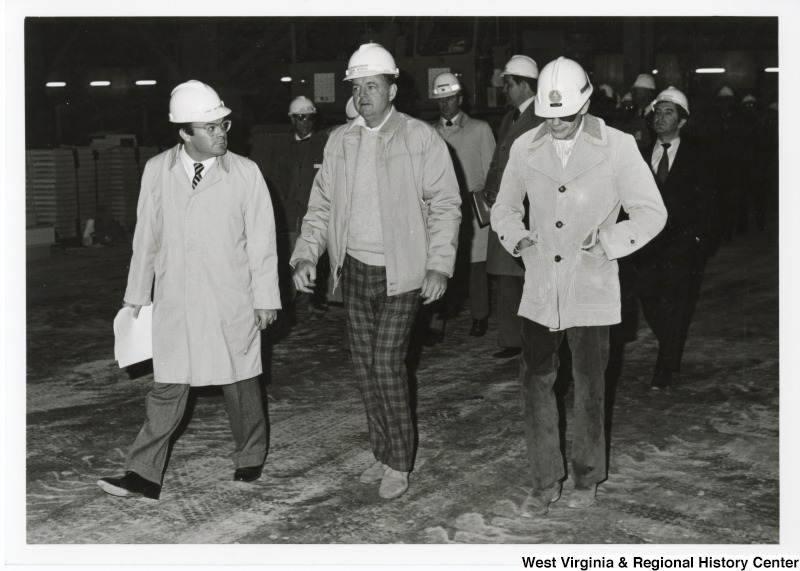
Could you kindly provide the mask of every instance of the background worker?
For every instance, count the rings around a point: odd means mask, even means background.
[[[497,145],[486,178],[485,193],[488,204],[492,206],[497,195],[512,145],[518,137],[540,124],[543,120],[534,114],[533,103],[536,94],[539,71],[535,61],[528,56],[515,55],[510,58],[501,74],[504,82],[503,90],[511,109],[504,117],[499,128]],[[488,238],[486,271],[495,276],[499,351],[494,353],[492,357],[504,359],[517,356],[521,353],[520,322],[517,312],[522,297],[525,271],[520,260],[510,255],[501,245],[496,232],[490,232]]]
[[[468,257],[460,253],[458,263],[463,259],[468,266],[468,291],[472,324],[469,335],[479,337],[486,333],[490,308],[488,281],[486,270],[486,250],[490,228],[488,224],[481,227],[473,211],[471,194],[482,191],[495,147],[494,137],[488,123],[470,117],[461,110],[463,99],[463,89],[458,79],[454,74],[447,72],[439,75],[434,79],[431,96],[438,104],[442,117],[433,125],[450,147],[454,166],[461,190],[462,204],[462,220],[458,251],[468,253]],[[476,198],[483,201],[481,193]]]

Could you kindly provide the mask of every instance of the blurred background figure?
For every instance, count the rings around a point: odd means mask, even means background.
[[[633,105],[633,117],[625,126],[628,128],[620,129],[629,134],[633,135],[640,149],[644,149],[651,146],[655,138],[652,128],[652,117],[649,108],[655,97],[656,91],[656,85],[653,76],[649,74],[643,73],[637,76],[630,89],[631,98]]]

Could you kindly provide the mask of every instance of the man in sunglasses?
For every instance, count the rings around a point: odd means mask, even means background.
[[[128,454],[123,477],[99,479],[98,486],[108,494],[122,497],[141,496],[158,500],[170,439],[184,415],[190,386],[222,386],[236,447],[233,454],[234,480],[251,482],[259,477],[267,454],[267,434],[258,377],[261,373],[260,332],[273,322],[280,307],[273,212],[269,191],[256,165],[248,159],[227,151],[227,134],[232,121],[224,119],[231,113],[211,86],[192,80],[177,86],[171,94],[169,119],[177,127],[181,143],[148,161],[143,173],[129,274],[123,305],[137,318],[142,307],[152,304],[152,336],[154,383],[146,398],[145,421]]]
[[[575,412],[571,461],[574,489],[566,505],[575,509],[594,505],[597,484],[607,477],[605,426],[605,371],[609,354],[609,326],[620,321],[620,290],[616,260],[646,245],[665,225],[667,213],[655,182],[632,137],[605,125],[603,121],[587,113],[593,88],[585,71],[577,62],[561,57],[541,69],[534,112],[546,122],[517,139],[512,148],[491,217],[492,225],[505,249],[523,261],[525,268],[524,292],[520,306],[522,348],[521,379],[526,441],[533,489],[521,506],[521,516],[546,515],[550,504],[559,499],[565,473],[560,444],[558,407],[553,389],[559,365],[559,347],[566,336],[572,353],[572,373],[575,385]],[[525,196],[530,202],[529,230],[523,224]],[[628,214],[629,219],[617,222],[621,206]]]

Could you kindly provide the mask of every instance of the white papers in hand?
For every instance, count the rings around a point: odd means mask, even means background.
[[[141,307],[138,318],[133,318],[134,309],[130,307],[122,307],[114,319],[115,349],[115,358],[119,363],[119,367],[122,368],[152,358],[152,304]]]

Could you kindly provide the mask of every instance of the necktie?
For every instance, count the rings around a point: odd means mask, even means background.
[[[512,124],[516,122],[519,119],[520,115],[521,114],[519,109],[515,109],[515,110],[512,117]]]
[[[446,121],[445,125],[449,127],[453,125],[453,122],[450,120],[446,120]]]
[[[204,168],[203,163],[194,163],[195,174],[192,181],[192,188],[195,188],[202,178],[202,172]]]
[[[667,149],[672,145],[669,143],[662,143],[663,153],[658,165],[656,175],[659,180],[663,185],[667,177],[669,170],[669,161]]]

